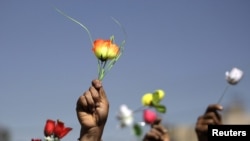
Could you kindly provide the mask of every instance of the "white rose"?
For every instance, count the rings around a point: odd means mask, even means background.
[[[117,118],[120,122],[120,126],[123,127],[129,126],[133,124],[133,119],[134,121],[133,116],[133,111],[128,108],[126,104],[125,106],[124,104],[120,106],[120,110],[117,116]]]
[[[236,84],[242,79],[243,75],[243,71],[235,67],[229,72],[228,70],[226,73],[225,72],[227,82],[232,85],[235,85]]]

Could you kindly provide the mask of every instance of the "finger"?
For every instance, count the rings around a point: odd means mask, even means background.
[[[160,134],[166,134],[168,131],[164,126],[160,124],[161,125],[154,125],[153,128],[157,130]]]
[[[162,119],[158,118],[151,124],[151,128],[153,128],[154,125],[159,125],[161,122],[161,120]]]
[[[212,120],[213,122],[213,124],[218,124],[216,125],[221,124],[221,117],[219,113],[215,112],[208,112],[210,113],[206,113],[204,116],[204,120]]]
[[[202,125],[215,125],[216,124],[214,120],[210,118],[211,119],[205,119],[201,122],[199,123]]]
[[[161,123],[162,119],[158,117],[153,123],[153,125],[159,125]]]
[[[214,119],[216,119],[216,124],[219,124],[217,125],[222,124],[222,119],[221,114],[217,111],[215,111],[214,114],[215,114]]]
[[[204,116],[199,116],[197,119],[197,121],[195,127],[195,131],[198,132],[206,132],[206,131],[208,127],[207,123],[207,119],[204,118]]]
[[[208,125],[215,125],[216,124],[214,120],[211,118],[207,119],[203,118],[198,122],[197,123],[195,129],[197,133],[197,131],[200,132],[207,132],[208,130]]]
[[[221,105],[217,104],[212,104],[208,106],[205,112],[206,113],[210,112],[219,111],[223,110],[223,107]]]
[[[153,139],[157,140],[160,139],[161,134],[157,131],[155,129],[151,129],[146,135],[147,138],[152,140]]]
[[[201,123],[204,119],[203,115],[201,116],[200,116],[197,118],[196,125]]]
[[[157,118],[154,122],[151,127],[154,128],[163,134],[167,133],[168,131],[161,123],[162,119],[161,118]]]
[[[104,89],[103,87],[100,87],[99,91],[100,97],[101,99],[107,101],[108,100]]]
[[[85,95],[85,98],[88,106],[87,107],[88,110],[92,112],[95,110],[95,103],[92,96],[92,93],[88,91]]]
[[[102,82],[100,80],[96,79],[92,81],[92,85],[99,93],[99,97],[100,95],[101,100],[106,100],[107,102],[107,97],[105,92],[103,88]]]
[[[198,132],[207,132],[208,130],[208,125],[206,124],[198,124],[197,126],[196,124],[195,131]]]
[[[77,103],[76,108],[78,111],[82,110],[86,110],[86,107],[88,107],[88,105],[84,95],[83,95],[79,97]],[[86,93],[86,92],[85,91],[85,93]]]
[[[151,132],[148,132],[145,136],[143,141],[152,141],[158,137]]]
[[[100,80],[96,79],[94,80],[92,80],[92,86],[94,86],[98,91],[102,86],[102,82]]]
[[[156,139],[160,139],[160,138],[162,135],[162,133],[156,129],[154,128],[152,128],[151,131],[156,137]]]
[[[96,79],[92,81],[92,86],[96,88],[100,95],[101,99],[107,99],[106,94],[103,88],[102,82],[100,80]]]
[[[97,89],[93,86],[92,85],[89,89],[90,92],[94,102],[96,102],[96,103],[100,101],[100,97]]]
[[[222,121],[221,116],[218,111],[222,111],[223,109],[223,107],[221,105],[217,104],[212,104],[208,106],[204,115],[208,114],[209,113],[214,113],[215,115],[216,116],[212,118],[216,119],[216,122],[219,124],[221,124]]]

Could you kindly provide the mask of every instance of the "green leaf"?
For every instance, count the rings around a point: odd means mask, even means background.
[[[161,113],[166,113],[166,109],[167,110],[165,106],[163,105],[154,105],[154,106],[156,110],[157,111]]]
[[[115,38],[113,34],[111,37],[110,35],[110,39],[112,43],[115,43]]]
[[[133,131],[136,136],[141,136],[143,132],[141,126],[139,124],[135,123],[133,126]]]
[[[159,105],[160,99],[159,94],[157,93],[153,93],[153,101],[152,99],[153,107],[155,105]]]

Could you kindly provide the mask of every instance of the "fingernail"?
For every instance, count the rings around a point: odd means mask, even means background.
[[[221,110],[223,110],[223,106],[220,105],[219,108]]]
[[[169,131],[166,129],[164,129],[163,132],[166,133]]]

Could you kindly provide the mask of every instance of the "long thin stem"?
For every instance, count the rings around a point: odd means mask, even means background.
[[[136,113],[145,109],[145,106],[142,106],[138,108],[134,110],[133,109],[133,113]]]
[[[107,61],[102,61],[98,60],[98,74],[99,72],[98,77],[99,80],[103,80],[103,79],[106,74],[106,65]]]
[[[125,38],[122,42],[121,46],[119,46],[119,53],[116,57],[111,60],[109,60],[105,61],[104,65],[101,66],[101,75],[100,73],[99,77],[101,81],[107,74],[111,69],[120,57],[123,52],[124,48],[125,41],[127,37],[127,36],[126,32],[124,28],[119,21],[112,17],[111,17],[114,22],[121,28],[125,37]],[[110,39],[112,42],[112,43],[116,41],[114,41],[114,36],[111,36]],[[107,62],[107,66],[106,64]]]
[[[230,85],[227,85],[224,90],[217,103],[217,104],[221,104],[220,103],[222,100],[226,92]]]
[[[90,32],[86,26],[85,26],[81,23],[75,19],[69,16],[60,10],[56,8],[55,7],[56,11],[57,11],[61,14],[74,22],[78,24],[83,28],[85,29],[88,35],[91,42],[91,46],[93,44],[93,40]]]
[[[119,25],[122,30],[125,37],[125,41],[127,38],[127,34],[125,29],[119,21],[113,17],[111,17],[114,22],[118,25]]]

